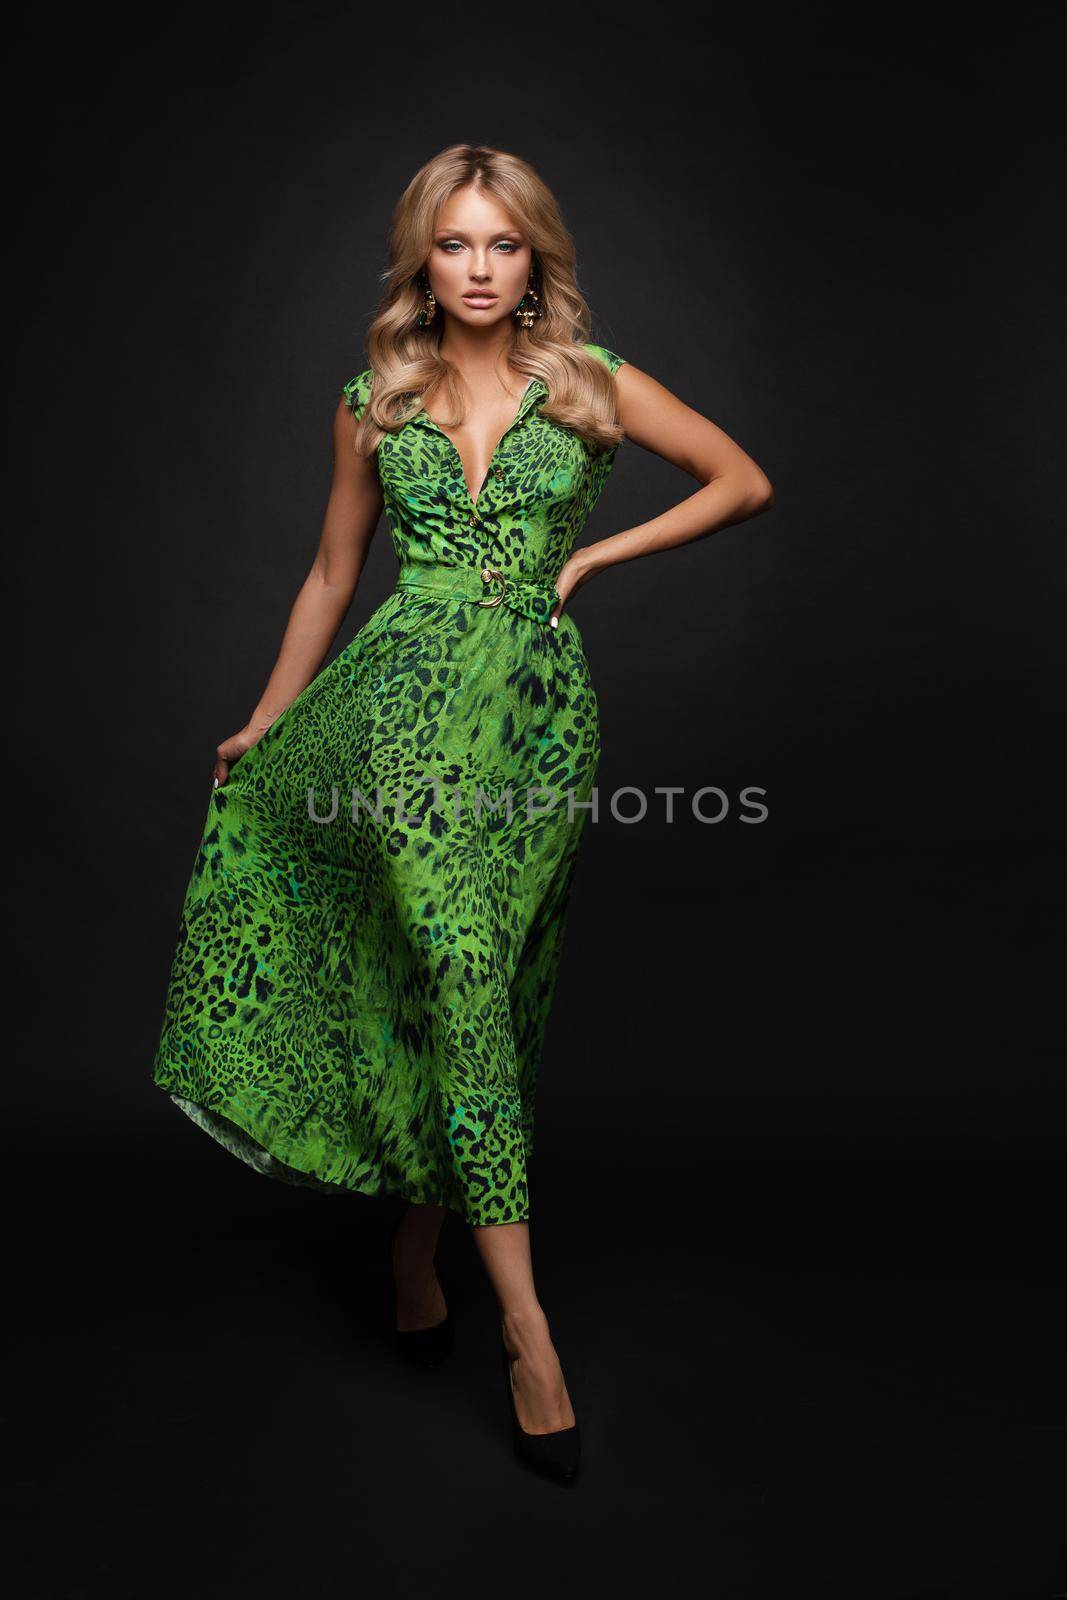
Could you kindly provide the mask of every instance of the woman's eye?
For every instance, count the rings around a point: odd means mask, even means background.
[[[439,247],[446,253],[456,253],[464,248],[462,241],[452,239],[439,242]],[[498,242],[497,248],[503,249],[505,253],[510,254],[515,253],[520,247],[515,241],[503,240]]]

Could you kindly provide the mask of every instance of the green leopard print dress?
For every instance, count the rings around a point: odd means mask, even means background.
[[[551,628],[555,581],[607,480],[617,449],[597,450],[538,412],[547,386],[533,378],[473,501],[453,442],[422,409],[377,446],[383,502],[400,567],[397,587],[335,659],[301,692],[213,793],[181,915],[153,1079],[181,1109],[232,1153],[264,1173],[331,1193],[386,1194],[445,1205],[477,1225],[528,1221],[535,1087],[584,819],[589,813],[600,749],[597,702],[578,627],[567,610]],[[357,418],[370,395],[369,369],[344,386],[344,397]],[[614,374],[623,360],[600,345],[586,345]]]

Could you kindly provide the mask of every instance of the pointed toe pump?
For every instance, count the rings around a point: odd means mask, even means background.
[[[517,1415],[511,1371],[511,1359],[502,1340],[501,1347],[503,1375],[511,1425],[514,1450],[519,1459],[542,1475],[564,1482],[572,1482],[577,1475],[581,1457],[581,1438],[578,1424],[546,1434],[532,1434],[523,1429]]]
[[[423,1368],[431,1369],[440,1365],[453,1350],[456,1330],[448,1312],[441,1322],[424,1329],[400,1330],[394,1327],[393,1334],[395,1348],[404,1359]],[[392,1260],[392,1249],[401,1218],[393,1226],[390,1232],[390,1260]]]
[[[431,1369],[440,1365],[452,1351],[454,1344],[454,1327],[450,1315],[446,1314],[443,1321],[427,1329],[409,1330],[394,1330],[394,1337],[397,1349],[404,1358],[414,1364]]]

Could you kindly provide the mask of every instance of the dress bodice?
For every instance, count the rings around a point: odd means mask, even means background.
[[[385,511],[398,561],[497,567],[517,578],[552,583],[569,556],[609,477],[618,447],[597,451],[574,433],[545,418],[539,408],[548,390],[542,379],[533,378],[524,392],[515,418],[500,439],[475,501],[471,497],[456,445],[422,409],[400,429],[384,435],[376,450]],[[344,398],[357,418],[369,397],[373,371],[367,368],[343,387]],[[624,360],[601,345],[585,344],[615,374]]]

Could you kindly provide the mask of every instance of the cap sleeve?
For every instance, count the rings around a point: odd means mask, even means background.
[[[368,368],[345,384],[342,392],[344,401],[358,422],[369,398],[374,369]]]
[[[601,345],[593,343],[585,343],[585,349],[594,355],[604,363],[614,375],[626,359],[622,357]]]

